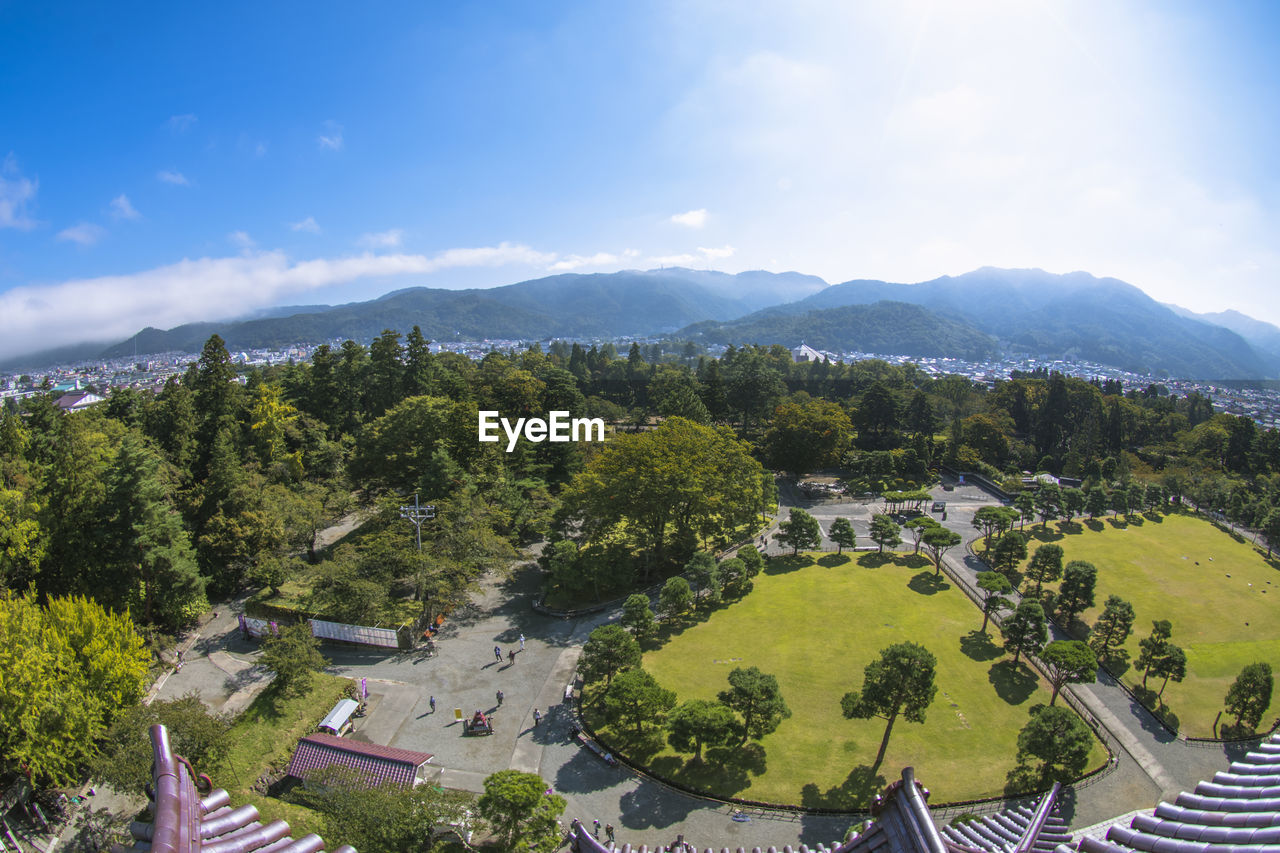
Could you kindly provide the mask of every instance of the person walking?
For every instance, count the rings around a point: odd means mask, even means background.
[[[606,837],[611,844],[615,841],[615,832],[614,827],[610,824],[606,822],[605,829]]]
[[[515,660],[516,654],[515,650],[511,649],[508,653],[509,662],[513,665]]]
[[[497,703],[499,706],[502,705],[504,697],[504,692],[499,689],[496,694]]]
[[[433,695],[429,699],[429,704],[431,713],[434,714],[436,709],[436,701]]]
[[[519,646],[521,652],[525,649],[525,638],[522,632],[519,636]]]
[[[539,725],[542,718],[542,716],[538,709],[534,709],[533,713],[534,725],[536,727]]]
[[[601,822],[597,819],[593,819],[593,835],[597,838],[599,837],[599,833],[601,826]]]
[[[495,657],[497,662],[501,663],[502,659],[502,652],[500,646],[495,646],[494,649]]]

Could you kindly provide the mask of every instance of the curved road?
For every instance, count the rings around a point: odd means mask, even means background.
[[[538,773],[569,802],[564,818],[614,824],[618,843],[668,845],[680,835],[700,848],[830,843],[843,837],[851,818],[751,811],[748,823],[730,820],[732,809],[680,793],[621,767],[609,767],[568,738],[569,712],[562,699],[584,641],[595,626],[619,617],[617,609],[573,621],[536,614],[529,606],[540,579],[537,569],[525,565],[507,578],[489,577],[473,604],[444,626],[435,656],[327,646],[334,673],[369,680],[369,714],[360,721],[355,738],[433,753],[441,784],[479,792],[486,774],[509,767]],[[1190,746],[1173,738],[1105,674],[1096,685],[1072,688],[1121,745],[1118,767],[1104,777],[1062,796],[1063,815],[1076,830],[1136,809],[1146,809],[1226,767],[1230,757],[1225,747]],[[214,707],[234,708],[254,690],[256,648],[240,640],[231,611],[225,611],[190,642],[186,666],[160,686],[159,695],[168,698],[196,689]],[[812,504],[784,486],[782,517],[792,505],[803,505],[817,516],[826,532],[834,516],[850,517],[863,544],[875,503],[850,501]],[[949,504],[946,525],[968,539],[975,533],[970,523],[974,510],[994,500],[972,486],[934,493]],[[495,714],[495,735],[463,738],[454,710],[467,717],[478,708]],[[952,578],[971,583],[981,564],[958,548],[945,559]],[[494,646],[502,648],[503,662],[495,661]],[[534,725],[534,709],[543,714],[540,725]],[[428,703],[433,695],[437,704],[433,714]],[[919,771],[927,785],[928,767]],[[505,655],[515,649],[514,664]]]

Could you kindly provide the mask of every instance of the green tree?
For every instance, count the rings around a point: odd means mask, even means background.
[[[873,767],[873,771],[881,766],[895,721],[900,715],[909,722],[924,723],[927,709],[936,695],[935,675],[936,659],[927,649],[915,643],[905,642],[881,649],[880,658],[868,664],[865,669],[862,690],[848,692],[840,699],[843,716],[848,719],[868,719],[874,716],[885,719],[887,723]]]
[[[668,716],[668,741],[675,750],[682,752],[694,752],[694,762],[701,762],[703,746],[726,746],[739,742],[741,725],[733,710],[721,702],[694,699],[683,703],[673,709]]]
[[[1085,494],[1081,489],[1069,487],[1061,490],[1061,507],[1063,515],[1069,521],[1084,511],[1086,504]]]
[[[99,524],[102,545],[98,556],[104,572],[98,579],[99,596],[122,609],[138,603],[145,623],[172,633],[193,621],[206,607],[204,579],[200,576],[187,533],[176,510],[171,504],[159,474],[160,461],[139,436],[131,433],[125,435],[114,462],[106,475],[106,493]],[[141,590],[141,603],[132,600]]]
[[[1092,563],[1080,560],[1074,560],[1067,563],[1063,571],[1063,577],[1055,603],[1055,607],[1067,626],[1082,613],[1094,604],[1097,570]]]
[[[1088,513],[1091,520],[1105,513],[1108,507],[1108,500],[1105,490],[1100,486],[1094,486],[1086,490],[1085,497],[1085,508]]]
[[[877,514],[872,517],[870,532],[870,537],[878,546],[878,553],[883,553],[885,546],[893,550],[901,541],[899,525],[888,515]]]
[[[39,565],[46,548],[39,518],[40,504],[21,490],[0,488],[0,588],[21,589],[33,582],[39,571]]]
[[[903,529],[910,532],[914,547],[913,553],[918,554],[925,535],[929,530],[940,528],[940,524],[931,517],[926,515],[922,515],[910,519],[902,525]]]
[[[891,390],[883,383],[877,380],[870,384],[855,408],[852,420],[858,432],[857,443],[860,448],[870,450],[888,450],[897,445],[897,430],[899,423],[898,405]]]
[[[557,820],[566,807],[565,800],[559,795],[546,793],[548,785],[539,775],[515,770],[502,770],[489,775],[484,781],[484,793],[477,802],[480,815],[491,825],[505,851],[526,851],[536,849],[551,850],[559,840]]]
[[[776,677],[762,672],[755,666],[748,668],[736,668],[728,675],[729,689],[720,692],[717,697],[719,701],[739,713],[743,720],[742,741],[751,738],[759,739],[776,730],[783,720],[790,717],[792,713],[783,698]]]
[[[924,544],[935,564],[935,574],[940,574],[941,559],[947,551],[961,543],[960,535],[951,530],[941,527],[933,527],[924,533]]]
[[[1039,759],[1041,779],[1068,782],[1075,778],[1084,768],[1093,744],[1093,737],[1087,725],[1068,707],[1042,706],[1033,707],[1031,717],[1018,736],[1018,756],[1021,763],[1030,758]]]
[[[128,615],[109,612],[85,597],[51,598],[45,608],[39,605],[33,592],[20,596],[0,595],[0,699],[0,774],[28,773],[37,784],[65,785],[78,778],[85,763],[95,752],[100,734],[124,709],[138,702],[143,692],[150,658]]]
[[[844,547],[854,548],[856,544],[856,536],[854,528],[848,518],[836,517],[832,523],[829,533],[829,537],[838,547],[838,554],[841,554]]]
[[[1034,497],[1031,492],[1023,491],[1018,494],[1014,502],[1014,506],[1019,513],[1022,526],[1035,515],[1035,502]]]
[[[793,554],[798,554],[800,549],[810,550],[815,549],[820,545],[822,536],[820,524],[812,515],[799,508],[791,508],[789,515],[789,520],[779,524],[780,531],[774,534],[773,538],[785,545],[793,548]]]
[[[1128,516],[1131,510],[1130,496],[1127,490],[1117,486],[1111,493],[1109,497],[1109,505],[1113,512],[1113,517],[1117,517],[1121,514]]]
[[[1280,548],[1280,509],[1274,509],[1266,515],[1262,523],[1262,535],[1267,544],[1267,558],[1270,559],[1274,549]]]
[[[323,821],[323,836],[330,845],[358,844],[361,853],[425,853],[440,848],[441,841],[433,830],[447,826],[457,826],[463,836],[469,831],[468,807],[474,805],[473,796],[465,792],[445,790],[434,785],[405,786],[394,782],[371,786],[367,776],[350,768],[331,766],[306,773],[303,784],[289,792],[287,798],[320,813]]]
[[[1250,732],[1256,729],[1271,703],[1273,687],[1273,678],[1271,666],[1264,661],[1245,666],[1229,689],[1224,699],[1226,712],[1236,716],[1236,727],[1246,727]]]
[[[650,674],[641,668],[631,668],[619,673],[604,692],[603,701],[607,717],[617,724],[634,726],[635,735],[642,735],[646,724],[663,725],[667,712],[676,705],[675,692],[662,688]]]
[[[1032,555],[1025,572],[1027,579],[1035,582],[1035,597],[1040,597],[1042,583],[1058,581],[1062,574],[1062,563],[1064,555],[1063,549],[1056,544],[1048,543],[1038,547]]]
[[[738,558],[742,560],[746,568],[747,575],[748,579],[756,577],[763,568],[764,564],[764,558],[754,545],[749,544],[739,549],[737,553]]]
[[[984,619],[980,632],[985,634],[990,617],[999,611],[1011,608],[1012,604],[1006,596],[1012,593],[1013,589],[1007,578],[997,572],[991,571],[977,573],[978,588],[983,591],[983,607]]]
[[[281,628],[278,636],[264,640],[259,664],[275,675],[274,685],[281,696],[293,696],[305,694],[311,686],[313,674],[323,669],[330,662],[319,652],[319,642],[312,634],[309,623],[305,622]]]
[[[149,736],[149,727],[158,723],[167,727],[173,751],[188,759],[195,768],[209,768],[219,763],[229,750],[231,743],[227,736],[231,723],[229,715],[210,712],[195,692],[176,699],[155,701],[148,705],[136,704],[124,710],[104,734],[99,753],[91,764],[92,777],[120,791],[141,790],[152,781],[151,768],[153,752]]]
[[[1038,655],[1048,670],[1049,680],[1053,688],[1050,705],[1054,705],[1057,696],[1064,685],[1068,683],[1090,683],[1096,679],[1097,659],[1093,651],[1083,642],[1074,640],[1049,642]]]
[[[705,551],[697,551],[691,558],[685,567],[686,574],[692,577],[695,586],[694,591],[694,598],[695,608],[700,602],[703,590],[716,586],[719,580],[716,561],[713,555]]]
[[[1162,658],[1168,648],[1172,632],[1172,623],[1168,620],[1154,620],[1151,634],[1139,642],[1140,653],[1135,665],[1143,670],[1143,679],[1142,686],[1146,688],[1148,678],[1157,661]]]
[[[714,428],[671,417],[653,431],[622,435],[603,445],[566,490],[563,509],[565,521],[581,523],[591,538],[605,539],[615,534],[632,540],[644,552],[643,579],[647,581],[657,567],[666,565],[672,543],[692,542],[695,536],[730,536],[738,526],[752,519],[761,501],[760,465],[750,456],[749,447],[724,428]]]
[[[1042,483],[1035,495],[1034,501],[1037,513],[1041,517],[1042,529],[1047,526],[1047,521],[1059,518],[1062,499],[1060,487],[1055,483]]]
[[[673,619],[678,618],[687,612],[693,606],[693,594],[687,581],[682,577],[677,576],[668,579],[664,584],[659,594],[659,608],[665,617]]]
[[[1164,678],[1158,696],[1162,698],[1164,690],[1170,680],[1180,682],[1185,678],[1187,671],[1187,659],[1184,650],[1178,646],[1171,643],[1166,647],[1163,655],[1157,660],[1151,670],[1154,675]]]
[[[842,408],[836,403],[820,399],[794,400],[776,407],[772,422],[763,439],[765,457],[770,468],[788,472],[797,477],[834,464],[839,461],[850,445],[852,424]]]
[[[594,629],[584,644],[579,662],[579,669],[586,684],[604,679],[606,687],[621,670],[640,666],[641,652],[637,640],[620,625],[606,624]]]
[[[650,606],[650,600],[648,596],[640,593],[636,593],[629,596],[624,603],[620,623],[631,631],[632,635],[638,643],[642,643],[656,632],[657,625],[655,615]]]
[[[983,506],[976,511],[972,520],[972,526],[981,532],[984,538],[984,548],[991,549],[991,538],[998,532],[1004,529],[1005,523],[1004,507],[994,506]]]
[[[1007,575],[1012,574],[1016,568],[1027,556],[1027,541],[1024,535],[1016,531],[1009,531],[1000,537],[991,550],[989,559],[993,568]]]
[[[1100,659],[1105,659],[1113,655],[1121,648],[1131,632],[1135,616],[1132,604],[1112,594],[1108,597],[1103,610],[1096,621],[1090,635],[1088,643]]]
[[[1021,654],[1037,654],[1044,646],[1048,637],[1047,626],[1042,606],[1037,601],[1024,599],[1018,605],[1010,616],[1001,625],[1005,640],[1005,649],[1014,653],[1014,666],[1018,664]]]

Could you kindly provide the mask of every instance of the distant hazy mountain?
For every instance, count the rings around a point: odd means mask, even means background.
[[[1181,316],[1206,322],[1234,331],[1262,355],[1270,360],[1273,374],[1280,370],[1280,327],[1253,318],[1234,310],[1208,313],[1197,313],[1169,303],[1169,308]]]
[[[995,354],[998,348],[995,340],[967,323],[941,316],[920,306],[902,302],[880,301],[869,305],[853,305],[814,310],[799,314],[777,309],[768,309],[728,323],[705,322],[682,329],[675,337],[710,344],[782,344],[791,348],[803,342],[817,349],[838,352],[858,351],[918,357],[956,357],[980,360]]]
[[[1037,355],[1093,361],[1139,372],[1197,378],[1257,378],[1271,374],[1267,363],[1239,334],[1222,327],[1180,316],[1125,282],[1081,272],[1059,275],[1042,271],[984,268],[957,277],[947,276],[915,285],[859,280],[836,284],[785,308],[796,313],[818,308],[872,303],[886,299],[922,305],[939,314],[964,320],[1014,349]]]
[[[211,333],[221,334],[230,349],[278,346],[343,338],[367,341],[389,327],[406,333],[416,323],[431,340],[542,339],[549,337],[608,338],[666,333],[702,320],[728,320],[765,306],[811,294],[826,286],[821,279],[796,273],[747,272],[736,275],[676,268],[586,275],[565,274],[488,289],[452,290],[413,288],[396,291],[371,301],[331,307],[308,306],[303,313],[234,322],[189,324],[166,331],[147,329],[136,336],[138,353],[178,350],[197,352]],[[105,358],[131,354],[136,342],[131,338],[105,351]]]

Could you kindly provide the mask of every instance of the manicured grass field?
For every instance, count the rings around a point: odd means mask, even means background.
[[[1163,701],[1178,719],[1182,733],[1192,736],[1212,736],[1214,719],[1232,682],[1245,665],[1263,660],[1280,670],[1280,571],[1247,541],[1240,541],[1203,518],[1186,513],[1136,518],[1126,526],[1109,517],[1082,524],[1050,524],[1047,533],[1027,527],[1032,537],[1029,550],[1048,540],[1063,546],[1066,561],[1082,558],[1098,566],[1096,606],[1084,614],[1084,620],[1092,625],[1109,595],[1116,594],[1132,603],[1136,616],[1134,631],[1125,647],[1135,662],[1140,652],[1139,641],[1150,634],[1153,619],[1169,619],[1173,627],[1172,641],[1186,650],[1189,671],[1183,683],[1170,682],[1164,692]],[[1141,685],[1142,673],[1131,668],[1123,676],[1129,685]],[[1268,729],[1279,706],[1274,700],[1271,712],[1263,717],[1262,727]],[[1152,679],[1148,686],[1159,691],[1161,679]],[[1224,714],[1222,724],[1235,720]]]
[[[1015,762],[1016,738],[1033,704],[1049,702],[1048,691],[1025,666],[1016,670],[989,638],[976,633],[982,614],[922,557],[863,555],[815,555],[773,559],[749,595],[671,637],[660,649],[645,654],[644,667],[682,700],[715,697],[733,668],[754,666],[776,676],[793,715],[759,743],[710,751],[705,765],[688,764],[688,755],[677,755],[655,736],[642,743],[630,742],[622,732],[612,736],[632,758],[647,762],[657,774],[718,795],[817,807],[856,808],[900,776],[901,768],[912,764],[936,803],[999,795]],[[864,667],[886,646],[908,640],[924,645],[938,658],[937,695],[922,726],[898,719],[883,763],[875,775],[870,772],[885,725],[881,719],[845,720],[839,707],[842,694],[861,687]],[[1097,767],[1106,756],[1099,744],[1089,766]]]

